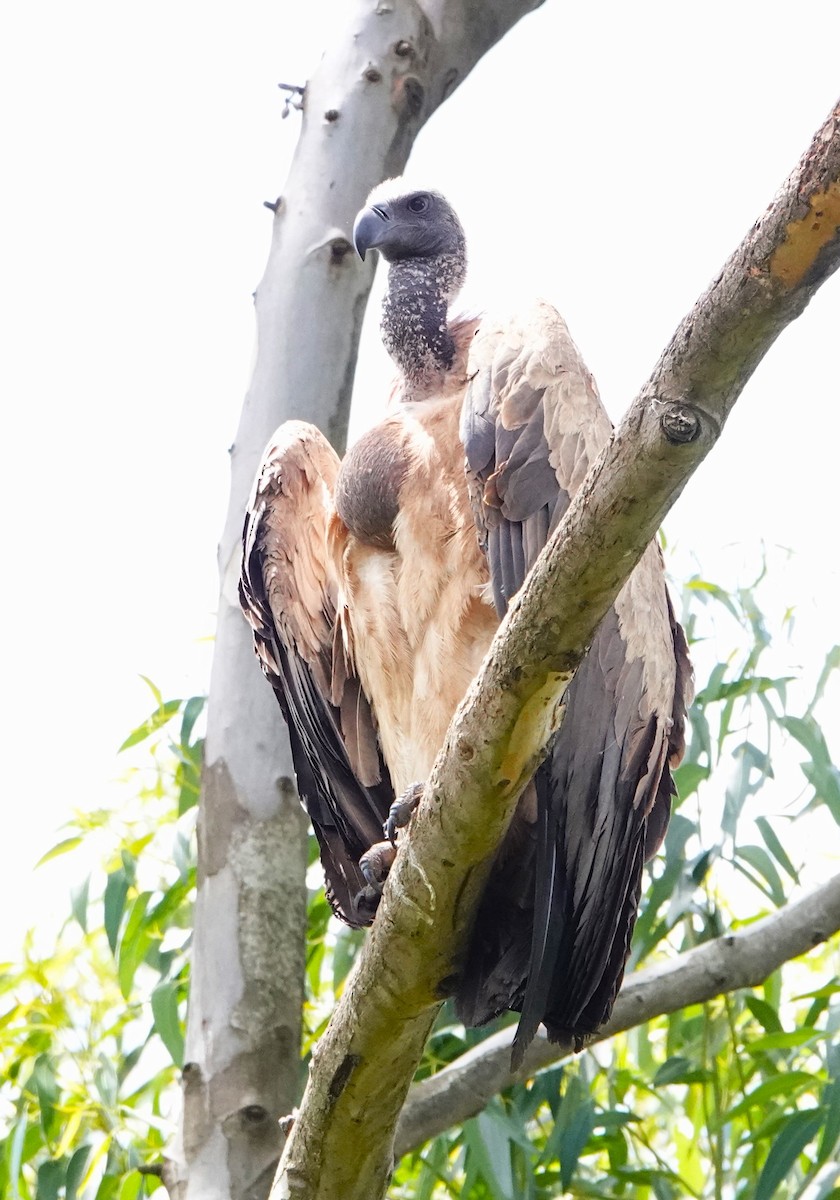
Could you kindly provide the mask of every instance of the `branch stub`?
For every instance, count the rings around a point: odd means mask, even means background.
[[[666,438],[673,444],[687,444],[695,440],[701,432],[701,423],[696,411],[686,405],[678,403],[667,404],[660,420],[661,425]]]

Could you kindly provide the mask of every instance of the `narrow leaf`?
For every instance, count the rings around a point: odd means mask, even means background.
[[[119,935],[119,929],[123,914],[129,885],[124,868],[120,868],[116,871],[109,873],[104,894],[104,925],[111,951],[115,954]]]
[[[119,747],[118,754],[146,739],[152,735],[165,725],[180,709],[181,700],[172,700],[161,704],[149,717],[132,731]]]
[[[89,899],[90,875],[80,884],[71,888],[71,908],[72,916],[80,926],[83,932],[87,933],[87,914]]]
[[[767,1032],[782,1032],[782,1025],[777,1011],[771,1004],[758,996],[748,995],[745,1002],[749,1009]]]
[[[745,1051],[754,1055],[774,1050],[797,1048],[802,1045],[818,1040],[829,1035],[826,1031],[808,1028],[771,1033],[744,1044]]]
[[[39,1166],[37,1174],[37,1181],[36,1200],[58,1200],[59,1190],[65,1182],[65,1165],[62,1161],[53,1159],[44,1162]]]
[[[779,1134],[774,1140],[759,1178],[754,1200],[771,1200],[778,1186],[784,1181],[799,1155],[818,1130],[821,1123],[820,1115],[812,1111],[793,1113],[786,1121]]]
[[[184,1041],[180,1021],[178,1008],[177,985],[171,980],[158,985],[152,992],[151,1003],[155,1028],[176,1066],[181,1066],[183,1061]]]
[[[799,882],[798,873],[787,854],[770,822],[764,816],[756,817],[756,824],[767,848],[791,879],[795,882]]]
[[[187,700],[184,706],[180,735],[181,746],[188,746],[194,726],[205,705],[205,696],[194,696]]]
[[[722,1115],[721,1122],[730,1121],[756,1106],[763,1106],[768,1100],[778,1096],[785,1096],[790,1103],[801,1092],[806,1089],[815,1089],[819,1083],[816,1077],[804,1071],[787,1071],[781,1074],[771,1077],[748,1093],[741,1102]]]
[[[813,697],[808,707],[806,715],[810,716],[813,710],[823,695],[828,681],[832,673],[840,668],[840,645],[835,645],[827,654]]]
[[[83,1145],[76,1150],[71,1158],[67,1168],[65,1200],[76,1200],[79,1187],[83,1179],[91,1149],[91,1145]]]
[[[769,893],[775,904],[779,907],[783,906],[786,899],[784,889],[779,875],[767,851],[762,847],[751,845],[737,847],[736,854],[761,875],[768,885]]]
[[[82,843],[82,836],[74,836],[63,840],[55,845],[42,856],[36,864],[36,868],[72,850]]]
[[[27,1117],[25,1112],[18,1120],[14,1127],[10,1145],[9,1174],[13,1191],[14,1200],[20,1200],[19,1183],[25,1137],[27,1129]]]
[[[818,1150],[817,1159],[819,1163],[825,1162],[832,1154],[840,1137],[840,1079],[835,1079],[824,1088],[822,1100],[826,1110],[823,1131]]]

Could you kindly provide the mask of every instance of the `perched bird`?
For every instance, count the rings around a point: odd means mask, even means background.
[[[449,311],[467,272],[465,238],[459,220],[444,196],[390,180],[376,188],[355,223],[354,241],[361,258],[374,247],[390,265],[380,329],[398,373],[386,414],[340,461],[318,429],[297,420],[282,425],[267,448],[246,515],[240,595],[263,669],[274,688],[289,729],[299,789],[320,844],[328,894],[335,913],[354,926],[371,921],[378,897],[367,852],[379,841],[394,798],[427,777],[451,718],[489,647],[498,623],[612,430],[591,377],[558,312],[540,301],[513,320],[453,319]],[[524,792],[487,884],[456,984],[456,1010],[467,1025],[480,1025],[509,1008],[522,1013],[513,1051],[517,1062],[542,1021],[550,1037],[583,1044],[607,1018],[621,982],[640,895],[643,864],[663,841],[673,790],[670,768],[680,760],[691,675],[683,632],[673,617],[658,546],[652,543],[604,619],[566,694],[564,716],[543,763]]]

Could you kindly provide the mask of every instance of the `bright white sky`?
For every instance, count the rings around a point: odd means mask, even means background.
[[[257,0],[241,5],[47,0],[6,13],[0,60],[3,113],[2,273],[5,466],[2,476],[7,609],[2,624],[5,706],[5,840],[0,888],[0,955],[12,952],[21,929],[45,912],[64,913],[67,881],[58,865],[41,870],[32,890],[30,868],[74,807],[121,803],[116,746],[151,707],[142,672],[171,697],[206,690],[216,595],[215,547],[227,502],[227,456],[247,382],[253,342],[251,295],[267,258],[271,216],[261,203],[281,192],[300,123],[282,119],[278,81],[303,83],[317,61],[325,32],[353,7],[338,0],[289,4]],[[675,326],[785,178],[840,91],[840,5],[817,0],[805,12],[762,0],[585,4],[550,0],[485,59],[419,138],[410,168],[455,200],[470,238],[473,306],[509,305],[509,294],[545,294],[563,311],[615,418],[627,407]],[[762,544],[795,547],[796,556],[774,576],[776,603],[798,607],[797,640],[788,657],[815,672],[838,635],[840,600],[837,539],[840,424],[840,282],[835,278],[765,360],[738,406],[718,447],[666,523],[670,541],[695,557],[705,575],[729,585],[750,578]],[[391,371],[376,338],[376,317],[369,323],[359,375],[367,413]]]

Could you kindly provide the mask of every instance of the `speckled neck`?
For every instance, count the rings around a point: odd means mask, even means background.
[[[451,301],[460,289],[464,275],[464,258],[454,254],[443,254],[430,259],[406,259],[392,263],[389,270],[388,289],[383,302],[381,329],[385,346],[405,377],[407,394],[418,398],[436,384],[452,367],[455,356],[455,344],[448,326],[448,309]]]

